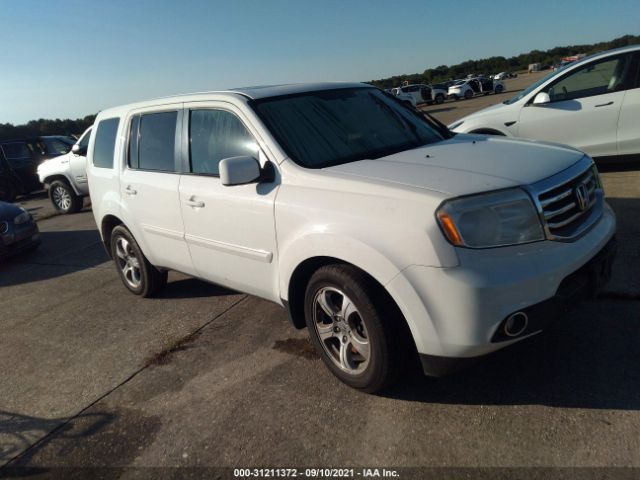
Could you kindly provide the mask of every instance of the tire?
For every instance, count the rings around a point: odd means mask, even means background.
[[[498,94],[502,93],[503,89],[504,88],[500,85],[497,85],[495,88],[495,94]]]
[[[435,98],[435,103],[437,104],[441,104],[443,103],[445,99],[443,94],[437,94]]]
[[[150,263],[144,255],[136,241],[127,228],[122,225],[118,225],[113,229],[110,240],[111,254],[121,279],[126,288],[133,293],[146,298],[153,296],[162,290],[166,286],[168,272],[159,270]]]
[[[305,292],[305,317],[312,343],[328,368],[339,380],[352,387],[370,393],[378,391],[394,383],[405,365],[407,352],[415,352],[415,346],[407,349],[408,341],[413,345],[406,323],[396,306],[389,300],[384,300],[387,296],[382,287],[361,271],[352,266],[339,264],[322,267],[312,275]]]
[[[472,98],[473,94],[474,93],[470,90],[466,90],[464,94],[464,98],[468,100],[468,99]]]
[[[17,196],[17,192],[13,185],[8,181],[4,180],[0,180],[0,201],[11,202],[15,200]]]
[[[55,180],[50,185],[48,192],[49,197],[54,207],[59,213],[66,214],[75,213],[82,209],[83,203],[83,198],[75,193],[72,187],[65,180]]]

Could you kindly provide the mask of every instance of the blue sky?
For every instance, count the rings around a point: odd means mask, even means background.
[[[425,68],[496,55],[505,56],[562,45],[608,40],[624,34],[639,34],[640,0],[586,0],[487,1],[405,0],[401,2],[370,0],[222,0],[0,0],[0,123],[22,123],[34,118],[77,118],[107,107],[158,96],[250,85],[312,81],[364,81],[404,73],[422,72]]]

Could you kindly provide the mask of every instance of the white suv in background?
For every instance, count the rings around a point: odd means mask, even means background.
[[[250,88],[166,98],[105,110],[98,115],[89,145],[88,177],[95,219],[105,245],[125,286],[136,295],[151,296],[166,284],[168,270],[174,270],[267,299],[286,308],[295,327],[308,327],[313,344],[330,370],[345,383],[370,392],[386,386],[412,361],[420,358],[425,374],[438,375],[469,361],[540,332],[578,298],[595,293],[609,275],[614,248],[615,217],[604,201],[598,174],[591,159],[577,150],[548,144],[471,135],[452,136],[445,127],[404,106],[387,94],[366,84],[315,84]]]
[[[86,170],[86,156],[88,144],[91,136],[91,126],[84,133],[68,153],[42,162],[37,169],[39,179],[48,191],[50,200],[57,211],[64,214],[77,212],[83,207],[83,198],[89,195]]]
[[[537,139],[567,144],[586,152],[597,160],[639,160],[640,154],[640,45],[608,51],[584,58],[549,74],[514,97],[501,104],[486,108],[455,122],[449,127],[456,132],[490,134]]]

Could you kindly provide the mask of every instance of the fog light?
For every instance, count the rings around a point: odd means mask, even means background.
[[[514,337],[520,335],[526,328],[528,324],[528,317],[526,313],[522,312],[516,312],[508,317],[504,325],[504,333],[510,337]]]

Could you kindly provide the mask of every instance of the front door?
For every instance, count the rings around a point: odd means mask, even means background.
[[[188,171],[180,177],[180,199],[185,228],[185,238],[199,276],[213,282],[275,301],[279,299],[277,268],[277,251],[275,231],[274,204],[278,182],[230,186],[222,185],[219,176],[218,164],[222,159],[237,156],[248,155],[258,159],[263,166],[268,159],[258,145],[256,134],[248,121],[239,110],[229,104],[214,103],[186,105],[184,133],[189,139]]]
[[[567,144],[584,151],[592,156],[605,156],[617,154],[616,137],[618,120],[622,103],[625,93],[623,89],[623,79],[628,57],[623,55],[589,63],[565,75],[544,89],[550,96],[550,103],[538,105],[530,103],[521,109],[517,132],[517,136]]]

